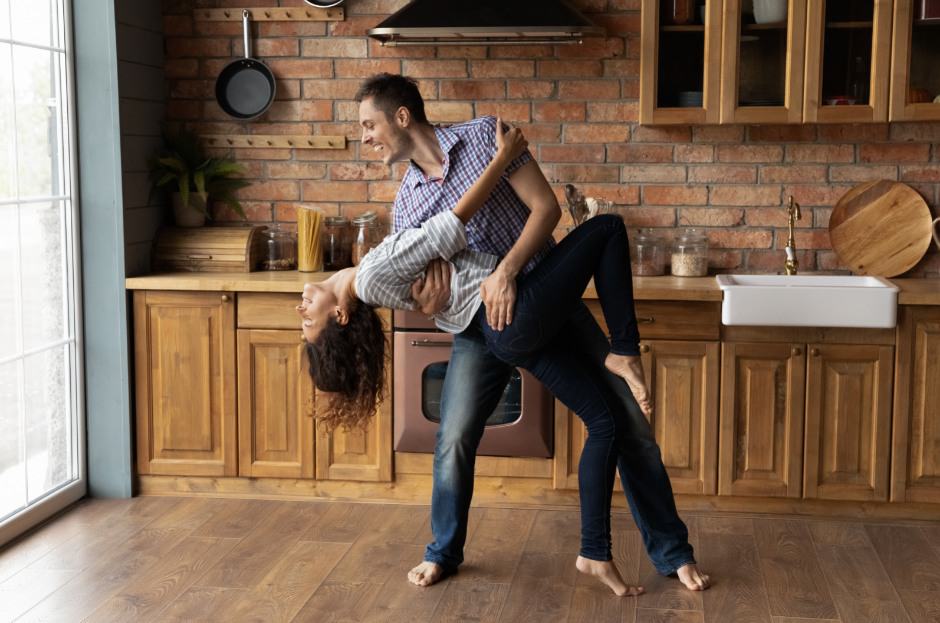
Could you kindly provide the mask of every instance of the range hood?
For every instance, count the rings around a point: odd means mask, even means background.
[[[564,0],[414,0],[367,32],[369,36],[378,40],[384,45],[487,45],[491,44],[580,43],[583,36],[604,35],[604,29],[596,26]]]

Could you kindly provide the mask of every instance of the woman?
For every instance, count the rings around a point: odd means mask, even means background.
[[[519,281],[513,322],[498,332],[489,326],[479,292],[480,285],[498,263],[495,256],[467,250],[464,226],[483,204],[508,165],[528,147],[518,128],[505,132],[497,122],[497,153],[480,177],[453,209],[429,218],[420,229],[406,230],[388,237],[355,268],[345,269],[321,284],[306,283],[299,310],[310,363],[310,373],[319,389],[336,393],[323,418],[331,425],[358,425],[371,416],[383,392],[385,345],[382,325],[372,306],[414,309],[410,286],[432,259],[442,258],[454,264],[451,301],[434,319],[439,328],[456,334],[475,324],[483,331],[488,347],[500,360],[525,368],[529,358],[557,334],[578,304],[589,281],[593,276],[611,335],[611,351],[604,364],[626,381],[647,418],[653,409],[639,357],[639,337],[633,303],[626,232],[621,218],[611,215],[596,216],[570,233],[537,267]],[[615,470],[616,416],[609,408],[602,413],[579,414],[587,425],[592,448],[582,453],[582,553],[577,564],[580,571],[590,568],[581,558],[610,564],[599,576],[618,594],[638,594],[642,589],[626,586],[610,559],[610,498]]]

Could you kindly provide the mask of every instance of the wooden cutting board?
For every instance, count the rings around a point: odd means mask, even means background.
[[[907,272],[918,263],[930,245],[932,224],[931,213],[925,201],[915,190],[903,183],[886,180],[879,180],[858,185],[849,190],[837,203],[832,212],[829,223],[830,242],[841,262],[856,274],[891,277]]]

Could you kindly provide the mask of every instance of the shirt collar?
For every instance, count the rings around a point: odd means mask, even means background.
[[[447,128],[435,126],[435,134],[441,148],[445,155],[442,172],[442,179],[446,179],[451,163],[451,150],[462,140],[458,134]],[[414,161],[412,161],[406,175],[408,183],[414,188],[426,181],[426,175]]]

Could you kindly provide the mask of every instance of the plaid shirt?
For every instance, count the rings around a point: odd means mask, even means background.
[[[497,151],[495,139],[496,117],[488,116],[446,128],[436,127],[435,133],[445,155],[442,178],[428,178],[422,170],[412,162],[405,175],[394,203],[393,222],[395,232],[418,227],[429,218],[454,207],[462,196],[482,174]],[[485,204],[466,225],[468,248],[503,258],[520,236],[530,211],[514,192],[508,180],[510,174],[533,159],[527,151],[511,163]],[[550,239],[543,249],[535,254],[521,271],[524,275],[543,258],[554,243]]]

